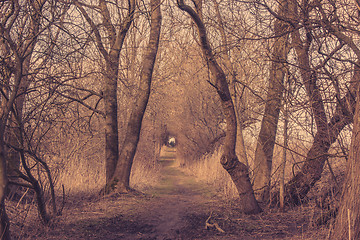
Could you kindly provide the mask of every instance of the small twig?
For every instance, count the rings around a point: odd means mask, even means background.
[[[221,226],[217,225],[219,224],[215,222],[213,223],[209,223],[212,216],[212,212],[211,212],[209,217],[207,219],[205,223],[205,229],[207,230],[208,228],[215,227],[216,229],[217,230],[222,233],[225,233],[225,231],[219,227]]]
[[[22,200],[28,192],[29,190],[29,188],[27,188],[23,195],[22,195],[15,208],[17,208],[21,202]]]

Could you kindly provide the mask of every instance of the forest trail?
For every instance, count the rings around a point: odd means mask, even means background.
[[[45,227],[39,223],[35,213],[32,217],[34,221],[19,228],[15,225],[17,239],[53,240],[57,239],[114,240],[118,239],[139,240],[189,240],[193,239],[210,240],[222,240],[239,239],[243,240],[258,239],[323,239],[317,235],[322,231],[313,232],[309,230],[306,234],[309,211],[305,209],[299,216],[297,212],[280,213],[276,212],[254,215],[244,215],[238,212],[236,206],[236,201],[226,201],[218,197],[212,187],[204,183],[197,182],[194,176],[189,175],[176,165],[174,152],[169,151],[159,161],[161,168],[161,179],[155,186],[142,193],[138,192],[133,192],[129,194],[115,194],[100,198],[96,196],[69,199],[62,216],[59,216],[51,226]],[[210,223],[215,223],[226,232],[221,232],[214,227],[205,230],[205,225],[211,214]]]
[[[216,193],[206,184],[197,182],[195,177],[184,173],[176,163],[176,152],[167,147],[158,161],[161,176],[159,182],[145,192],[134,192],[127,194],[115,194],[98,199],[94,197],[74,198],[72,203],[67,203],[62,216],[57,219],[53,226],[48,227],[36,226],[28,226],[31,230],[27,232],[24,227],[21,239],[103,239],[109,240],[113,239],[148,240],[200,239],[205,229],[205,222],[210,212],[211,205],[214,201]],[[202,221],[200,226],[197,222]],[[201,229],[198,233],[196,229]]]
[[[211,202],[216,193],[210,191],[210,187],[202,183],[197,182],[194,177],[186,174],[176,165],[175,159],[170,155],[161,158],[160,163],[162,167],[161,174],[161,180],[159,184],[151,190],[151,194],[157,198],[157,204],[150,209],[151,214],[144,214],[144,216],[153,216],[152,224],[154,225],[154,232],[150,235],[151,239],[184,239],[184,233],[188,227],[190,230],[194,226],[188,226],[186,220],[195,209],[199,210]]]

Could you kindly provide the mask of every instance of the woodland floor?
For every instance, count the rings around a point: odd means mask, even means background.
[[[185,174],[182,170],[175,166],[173,159],[163,159],[161,163],[162,167],[162,179],[159,184],[143,193],[135,192],[126,195],[118,194],[105,197],[92,196],[73,196],[68,198],[62,215],[56,218],[50,226],[43,226],[35,216],[27,216],[27,221],[12,222],[11,230],[14,239],[95,239],[104,239],[108,240],[123,239],[135,240],[140,239],[147,240],[204,239],[295,239],[325,239],[328,231],[326,228],[317,228],[311,224],[316,216],[314,208],[309,206],[304,206],[282,212],[275,209],[266,209],[263,213],[256,215],[245,215],[237,212],[236,200],[227,201],[217,197],[217,193],[208,185],[196,181],[194,177]],[[226,232],[222,233],[215,228],[205,229],[205,223],[211,214],[210,223],[217,223],[219,227]],[[14,218],[11,213],[10,211],[10,219]]]

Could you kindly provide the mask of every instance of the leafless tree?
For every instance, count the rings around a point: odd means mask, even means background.
[[[223,147],[224,151],[220,161],[224,168],[230,175],[238,190],[240,198],[240,204],[242,207],[242,211],[248,213],[259,213],[261,210],[254,196],[248,173],[248,168],[242,163],[238,159],[235,153],[235,149],[237,130],[236,116],[225,73],[217,62],[212,51],[207,35],[206,28],[202,20],[202,13],[201,9],[202,1],[194,1],[195,9],[184,3],[184,1],[179,0],[177,3],[179,8],[190,16],[197,27],[201,49],[202,49],[203,55],[215,80],[214,86],[221,100],[222,106],[226,120],[226,134]]]
[[[91,6],[83,2],[77,1],[73,1],[90,26],[91,32],[94,32],[96,45],[105,62],[105,70],[103,73],[103,91],[105,111],[105,148],[106,170],[106,175],[107,183],[109,183],[114,174],[115,169],[118,162],[119,154],[118,123],[118,103],[117,99],[118,83],[118,79],[120,55],[125,38],[128,31],[134,18],[135,8],[135,0],[129,0],[127,6],[127,15],[121,20],[118,29],[113,22],[114,19],[111,15],[107,2],[103,0],[100,0],[97,6]],[[86,8],[90,11],[96,10],[99,14],[99,16],[93,18],[87,11]],[[95,21],[101,18],[101,25]],[[115,6],[121,10],[122,6]],[[103,31],[106,36],[101,36]]]
[[[276,135],[284,88],[283,84],[286,71],[286,62],[290,47],[289,38],[290,24],[280,19],[287,15],[289,10],[289,1],[279,1],[277,13],[278,18],[275,19],[274,26],[274,40],[272,48],[270,73],[265,108],[257,143],[254,160],[254,183],[253,183],[255,194],[260,201],[268,201],[269,197],[272,168],[272,161]]]
[[[106,187],[105,192],[127,192],[131,189],[129,184],[131,169],[136,150],[139,140],[143,117],[146,109],[150,94],[152,76],[159,44],[161,24],[161,19],[160,0],[152,0],[150,4],[151,10],[151,26],[148,45],[144,53],[139,86],[136,95],[137,99],[132,109],[127,125],[125,138],[121,148],[119,161],[116,166],[114,174],[110,181]]]

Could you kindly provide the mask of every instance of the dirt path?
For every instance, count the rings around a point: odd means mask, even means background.
[[[194,178],[184,173],[174,165],[176,163],[172,160],[162,160],[162,179],[159,185],[152,190],[152,194],[156,196],[156,205],[150,207],[148,212],[143,214],[154,226],[154,231],[151,237],[155,239],[181,239],[185,229],[188,227],[186,221],[183,221],[194,211],[199,211],[206,207],[206,204],[212,201],[212,194],[207,188],[207,186],[196,182]]]
[[[40,223],[34,224],[38,219],[34,219],[29,225],[25,225],[19,228],[15,225],[16,232],[13,234],[19,239],[107,239],[150,239],[158,240],[177,239],[188,239],[188,233],[189,229],[194,229],[191,222],[187,221],[192,213],[197,212],[204,212],[204,218],[208,214],[207,206],[212,203],[215,192],[211,193],[206,185],[196,182],[195,178],[186,174],[176,166],[174,155],[170,151],[159,163],[161,167],[161,178],[158,184],[147,191],[143,193],[136,192],[128,194],[116,194],[102,198],[94,197],[80,199],[76,197],[68,201],[67,206],[63,211],[63,215],[56,219],[52,226],[48,227],[44,227]]]
[[[157,185],[144,193],[135,192],[130,194],[115,194],[104,198],[94,197],[81,198],[75,197],[69,201],[62,215],[56,219],[52,226],[46,227],[39,223],[35,213],[27,224],[12,223],[14,239],[32,239],[43,240],[59,239],[114,240],[118,239],[141,240],[186,240],[197,239],[201,240],[260,239],[323,239],[322,232],[311,228],[309,222],[312,212],[311,208],[291,211],[280,213],[276,211],[269,211],[255,216],[243,215],[237,211],[236,202],[225,201],[216,196],[216,192],[212,190],[210,186],[196,181],[194,177],[188,175],[175,165],[174,157],[165,157],[160,161],[161,167],[161,180]],[[221,232],[215,228],[205,229],[205,221],[212,215],[210,222],[216,224],[226,232]]]

